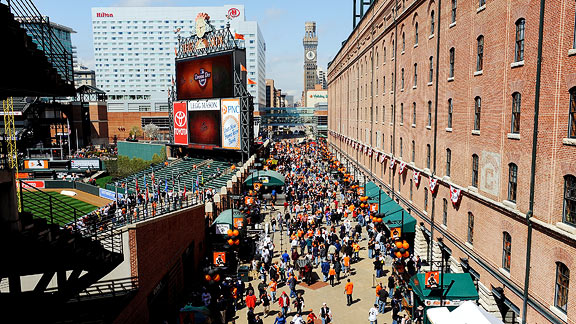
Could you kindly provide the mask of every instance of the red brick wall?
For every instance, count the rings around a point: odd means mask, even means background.
[[[141,117],[167,117],[169,112],[108,112],[108,117],[109,137],[111,142],[116,134],[119,140],[123,140],[129,137],[129,134],[132,127],[137,126],[142,132],[141,125]]]
[[[329,129],[407,162],[414,162],[402,178],[400,189],[396,171],[389,182],[389,161],[382,164],[355,150],[336,137],[330,136],[328,141],[361,163],[371,176],[378,177],[407,201],[406,207],[424,214],[423,218],[417,216],[418,222],[430,220],[432,213],[432,195],[428,200],[428,208],[424,210],[424,187],[428,185],[428,177],[434,170],[441,183],[435,202],[436,237],[446,235],[460,244],[447,243],[456,258],[474,255],[497,272],[502,265],[502,234],[506,231],[512,235],[512,262],[509,280],[522,290],[524,285],[527,228],[524,218],[529,209],[529,190],[535,97],[539,11],[539,1],[522,0],[506,1],[486,1],[486,9],[477,11],[478,1],[458,1],[456,23],[451,27],[451,0],[442,1],[440,30],[436,19],[434,36],[430,37],[430,13],[433,9],[438,18],[437,3],[426,1],[406,2],[408,8],[400,8],[396,39],[391,10],[395,1],[377,1],[348,39],[328,69],[329,113]],[[546,1],[534,212],[534,217],[545,224],[535,226],[532,247],[530,294],[547,309],[553,304],[556,262],[562,262],[571,269],[571,281],[576,282],[574,259],[576,252],[576,231],[564,231],[557,223],[562,222],[564,185],[564,175],[576,175],[576,146],[563,144],[568,132],[569,89],[576,86],[576,56],[568,54],[573,45],[575,6],[574,1]],[[514,60],[515,23],[518,18],[526,18],[524,65],[512,68]],[[514,91],[522,95],[519,139],[510,138],[512,98]],[[508,163],[518,165],[518,189],[515,206],[502,204],[508,199]],[[470,265],[481,274],[481,281],[486,287],[503,285],[498,279],[472,261]],[[482,98],[480,135],[472,134],[474,119],[474,99],[477,95]],[[484,58],[482,74],[475,76],[478,35],[484,35]],[[479,188],[470,190],[473,153],[480,157]],[[459,208],[454,208],[450,202],[449,184],[460,187],[465,191]],[[475,215],[474,246],[466,246],[468,211]],[[413,186],[413,196],[410,202],[410,183],[413,168],[423,171],[420,187]],[[448,81],[449,51],[452,46],[455,50],[454,81]],[[441,227],[443,199],[448,199],[448,228]],[[576,303],[568,303],[568,323],[576,323]],[[448,98],[453,100],[452,131],[447,130]],[[527,322],[536,323],[545,322],[543,317],[530,308]],[[434,83],[428,86],[429,56],[434,58]],[[449,147],[451,151],[451,175],[446,179],[446,151]],[[440,39],[439,76],[436,80],[436,48],[438,35]],[[427,101],[432,101],[432,127],[427,128]],[[518,307],[522,308],[522,299],[509,292],[505,295]],[[426,168],[426,144],[431,145],[431,171]],[[434,160],[434,120],[437,116],[437,148]],[[436,81],[438,81],[438,111],[436,117],[434,110]],[[414,62],[418,65],[417,87],[413,89]],[[416,123],[412,128],[412,108],[415,101],[417,114]],[[384,146],[377,147],[376,132],[384,137]],[[416,143],[415,162],[411,158],[411,141]],[[414,47],[415,25],[418,21],[418,45]],[[394,71],[396,75],[395,99],[391,90]],[[392,41],[397,45],[396,57],[392,59]],[[576,290],[572,289],[568,299],[576,301]],[[404,90],[401,89],[401,71],[404,67]],[[400,114],[401,103],[404,107],[404,119],[402,124]],[[405,33],[405,50],[402,54],[402,33]],[[404,145],[400,157],[400,137]],[[394,103],[397,111],[391,114]],[[393,149],[389,146],[393,135]]]
[[[180,211],[170,215],[137,224],[129,230],[131,257],[131,274],[138,277],[140,287],[138,293],[115,321],[115,323],[149,323],[148,297],[170,269],[180,269],[182,261],[182,255],[191,243],[195,242],[195,250],[196,265],[204,253],[201,249],[205,234],[204,229],[204,205]],[[180,270],[174,272],[174,279],[168,287],[169,295],[175,300],[182,292],[184,278]]]

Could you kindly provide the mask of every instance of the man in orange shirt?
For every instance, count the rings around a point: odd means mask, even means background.
[[[276,297],[277,283],[275,279],[273,278],[272,278],[269,284],[270,292],[271,292],[272,302],[274,303],[276,301]]]
[[[344,275],[347,276],[349,274],[350,268],[350,257],[347,255],[346,255],[342,258],[343,262],[343,267],[342,267]]]
[[[351,279],[347,279],[347,283],[346,283],[344,291],[346,295],[347,299],[347,306],[350,306],[352,303],[353,284],[350,280]]]

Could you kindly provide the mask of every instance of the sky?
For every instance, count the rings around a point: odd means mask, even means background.
[[[275,79],[275,86],[290,95],[294,95],[297,102],[303,87],[303,71],[304,53],[302,41],[305,21],[316,21],[319,41],[318,52],[318,66],[326,70],[329,61],[336,55],[342,43],[348,36],[352,29],[352,0],[247,0],[243,1],[195,0],[184,1],[180,0],[32,0],[42,14],[50,17],[53,22],[73,28],[77,33],[72,36],[73,45],[77,47],[79,62],[91,68],[95,67],[92,40],[91,8],[111,6],[219,6],[227,4],[244,4],[247,20],[254,20],[258,22],[266,43],[266,79]]]

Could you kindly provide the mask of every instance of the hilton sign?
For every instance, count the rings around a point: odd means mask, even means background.
[[[113,17],[115,16],[111,13],[99,12],[101,13],[96,13],[96,17]]]

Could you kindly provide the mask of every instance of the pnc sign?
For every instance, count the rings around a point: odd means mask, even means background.
[[[187,102],[173,102],[174,136],[174,144],[184,145],[188,145],[188,131],[187,108]]]
[[[240,10],[236,8],[230,8],[228,11],[228,16],[231,18],[236,18],[240,16]]]

